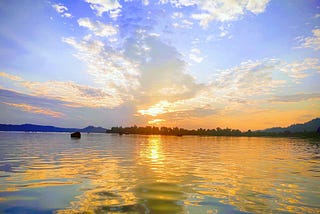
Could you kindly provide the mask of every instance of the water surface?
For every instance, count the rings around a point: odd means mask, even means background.
[[[320,147],[310,140],[281,138],[214,137],[185,136],[181,137],[165,136],[114,135],[108,134],[83,134],[81,139],[73,141],[67,133],[12,133],[0,132],[0,213],[163,213],[320,213]]]

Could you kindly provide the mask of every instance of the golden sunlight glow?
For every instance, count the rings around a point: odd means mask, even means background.
[[[161,137],[159,136],[150,136],[148,139],[148,143],[145,148],[141,149],[140,152],[140,156],[144,161],[154,163],[161,163],[164,157],[163,157],[161,145]]]
[[[145,110],[138,110],[138,114],[139,113],[143,115],[147,115],[156,116],[160,114],[164,114],[164,113],[168,112],[168,108],[170,105],[171,104],[167,101],[162,101],[158,103]]]
[[[161,141],[159,136],[155,136],[157,137],[153,137],[149,138],[148,142],[149,142],[149,149],[148,153],[149,153],[147,157],[150,159],[152,160],[150,161],[156,162],[161,159],[162,159],[161,148]]]
[[[157,125],[161,123],[167,121],[163,119],[154,119],[149,121],[148,120],[148,124],[153,125]]]

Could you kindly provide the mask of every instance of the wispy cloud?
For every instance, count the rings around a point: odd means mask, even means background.
[[[247,106],[250,102],[259,101],[263,97],[270,97],[276,89],[285,85],[286,81],[281,79],[274,79],[273,74],[282,71],[287,73],[294,79],[298,77],[294,74],[301,71],[297,71],[294,68],[304,66],[302,71],[308,71],[307,66],[312,69],[315,64],[307,59],[297,65],[294,63],[286,63],[279,60],[269,59],[270,60],[252,61],[243,62],[238,66],[220,71],[220,73],[212,78],[210,82],[201,88],[193,97],[170,102],[166,100],[162,100],[146,108],[141,108],[137,111],[142,115],[156,116],[176,112],[190,112],[199,109],[212,110],[211,113],[215,113],[219,110],[236,110],[242,106]]]
[[[204,1],[197,0],[192,1],[178,1],[178,6],[181,5],[187,6],[192,4],[197,6],[201,11],[200,13],[195,13],[191,16],[196,20],[199,20],[200,24],[204,28],[208,26],[211,21],[218,21],[222,22],[231,21],[237,20],[247,12],[252,12],[250,13],[258,14],[264,12],[270,0],[241,0],[237,1],[221,0],[216,1],[208,0],[202,0]],[[172,1],[173,4],[177,1]]]
[[[282,95],[278,95],[273,97],[270,101],[275,102],[297,102],[309,100],[316,99],[320,99],[320,93],[300,93],[300,94]]]
[[[171,25],[175,28],[191,29],[192,29],[193,24],[194,23],[186,19],[184,19],[179,22],[176,22]]]
[[[81,85],[71,82],[60,82],[56,81],[40,82],[34,82],[26,81],[21,84],[30,91],[32,95],[54,99],[64,102],[64,105],[72,107],[85,107],[94,108],[105,107],[112,108],[121,104],[121,99],[101,89],[83,85]]]
[[[204,58],[201,56],[201,51],[197,48],[192,48],[190,52],[189,57],[190,59],[197,63],[201,63],[202,62]]]
[[[163,99],[149,106],[140,106],[138,113],[145,116],[154,117],[160,116],[165,119],[180,118],[184,119],[192,117],[196,114],[198,118],[201,115],[207,116],[213,114],[219,114],[226,111],[233,112],[246,109],[250,106],[258,106],[261,104],[265,105],[266,97],[269,101],[278,102],[296,102],[313,99],[319,99],[319,93],[307,94],[298,94],[286,96],[280,96],[274,95],[278,89],[287,85],[287,80],[274,78],[280,74],[285,74],[296,84],[304,78],[313,74],[315,70],[319,70],[319,61],[314,58],[308,58],[297,62],[285,62],[281,60],[271,59],[266,59],[258,61],[249,61],[243,62],[239,65],[228,69],[222,70],[216,75],[212,77],[207,84],[202,86],[193,96],[183,99],[178,99],[174,101],[170,101]]]
[[[299,47],[302,48],[310,48],[316,50],[320,50],[320,29],[315,28],[315,29],[312,30],[312,36],[308,37],[298,37],[298,42],[300,43]]]
[[[154,119],[149,121],[148,120],[148,124],[153,125],[159,125],[161,123],[167,121],[163,119]]]
[[[0,72],[0,77],[2,77],[15,81],[22,81],[23,79],[21,77],[14,75],[4,72]]]
[[[16,81],[20,87],[25,87],[27,95],[33,96],[60,101],[62,105],[72,107],[106,108],[113,108],[118,106],[122,104],[123,100],[116,93],[114,94],[107,90],[109,89],[92,87],[93,86],[81,85],[73,82],[51,81],[43,82],[29,81],[25,80],[20,77],[12,78],[9,76],[12,81]],[[2,76],[7,76],[6,74]]]
[[[132,98],[131,92],[137,89],[140,85],[139,78],[140,74],[139,65],[137,62],[131,60],[126,57],[120,52],[116,52],[110,47],[105,48],[105,44],[98,40],[85,40],[77,41],[73,38],[63,38],[63,41],[68,44],[75,48],[76,52],[75,56],[86,64],[87,68],[87,72],[92,76],[95,83],[97,87],[109,94],[117,100],[111,101],[114,103],[112,106],[123,102],[123,99],[128,99]]]
[[[102,16],[104,14],[102,13],[108,12],[110,16],[110,17],[115,18],[117,17],[117,15],[120,11],[121,6],[119,2],[116,0],[85,0],[86,2],[90,4],[90,8],[96,11],[98,16]]]
[[[313,71],[319,71],[320,69],[320,63],[319,59],[315,58],[307,58],[302,61],[300,61],[289,63],[282,63],[280,66],[280,70],[284,72],[290,76],[295,82],[300,83],[301,79],[302,79],[311,75]]]
[[[23,103],[14,103],[2,102],[2,103],[7,105],[10,106],[20,109],[22,111],[28,112],[36,114],[40,114],[49,116],[57,118],[60,118],[64,116],[64,114],[60,112],[54,111],[50,109],[39,107]]]
[[[58,4],[53,4],[52,6],[56,11],[57,12],[60,14],[61,14],[62,17],[71,18],[72,16],[72,14],[67,12],[68,10],[68,8],[62,4],[60,3]]]
[[[78,21],[79,26],[85,27],[86,28],[93,32],[94,35],[101,37],[106,37],[115,35],[118,31],[117,28],[110,24],[108,25],[103,23],[99,21],[95,21],[95,22],[92,21],[88,18],[79,18]]]

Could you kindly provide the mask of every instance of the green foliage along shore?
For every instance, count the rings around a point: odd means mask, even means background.
[[[190,130],[176,127],[175,128],[165,127],[146,126],[144,127],[130,126],[132,127],[112,127],[111,129],[107,129],[106,133],[117,133],[121,135],[124,134],[132,134],[155,135],[164,135],[181,136],[186,135],[209,136],[253,136],[258,137],[262,136],[275,137],[297,137],[316,138],[320,138],[319,130],[317,131],[289,132],[291,131],[276,132],[254,131],[249,130],[244,132],[237,129],[231,129],[227,128],[223,129],[219,127],[215,129],[204,129],[202,128]]]

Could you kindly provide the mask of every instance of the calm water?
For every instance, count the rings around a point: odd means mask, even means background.
[[[151,136],[123,136],[103,134],[84,134],[80,140],[72,140],[67,133],[2,133],[0,135],[0,213],[166,213],[320,213],[320,148],[309,140],[277,138],[187,137]]]

